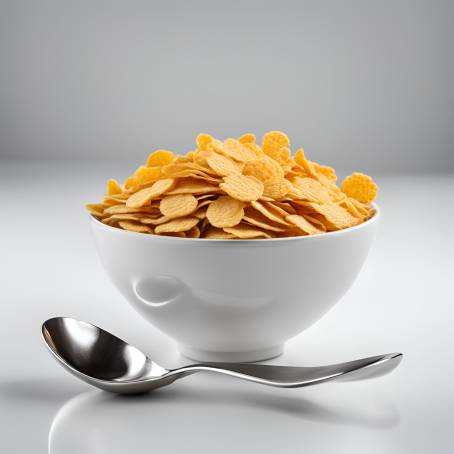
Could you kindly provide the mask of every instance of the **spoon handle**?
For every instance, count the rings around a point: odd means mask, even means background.
[[[329,381],[352,381],[382,376],[393,370],[400,362],[402,358],[402,353],[391,353],[393,354],[380,355],[337,364],[317,367],[298,367],[244,363],[206,363],[190,365],[170,372],[182,376],[202,371],[222,373],[227,375],[265,385],[288,388],[309,386]]]

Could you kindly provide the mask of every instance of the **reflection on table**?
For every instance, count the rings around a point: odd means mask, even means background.
[[[119,396],[96,390],[84,392],[66,402],[56,414],[49,431],[49,454],[72,454],[125,453],[132,449],[161,450],[168,452],[198,451],[232,452],[232,448],[252,451],[260,448],[261,452],[276,451],[283,439],[288,440],[290,446],[321,450],[334,449],[339,442],[346,443],[355,441],[355,447],[372,443],[379,452],[383,431],[391,429],[399,423],[399,414],[392,404],[383,401],[374,394],[372,387],[356,384],[324,385],[314,392],[265,388],[259,388],[252,384],[234,383],[227,378],[205,378],[193,380],[148,394],[136,396]],[[326,437],[327,424],[330,436]]]

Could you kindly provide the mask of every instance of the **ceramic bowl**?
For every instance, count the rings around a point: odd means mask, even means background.
[[[101,262],[113,283],[129,303],[149,322],[176,341],[182,355],[201,361],[256,361],[270,358],[282,354],[285,342],[316,322],[341,298],[353,283],[363,265],[373,240],[379,217],[379,211],[376,207],[376,212],[370,220],[352,228],[313,236],[255,240],[226,240],[190,239],[140,234],[108,226],[91,217],[91,225]]]

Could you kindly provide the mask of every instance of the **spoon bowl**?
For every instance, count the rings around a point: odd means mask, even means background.
[[[124,392],[132,382],[138,388],[147,379],[144,391],[160,386],[164,385],[165,380],[153,381],[153,378],[160,378],[169,371],[157,365],[141,351],[112,334],[92,324],[67,317],[58,317],[47,320],[43,325],[42,334],[46,344],[50,351],[60,364],[70,372],[88,383],[105,390],[117,392]]]
[[[314,367],[296,367],[243,363],[208,363],[194,364],[175,369],[166,369],[154,362],[141,351],[110,333],[92,324],[67,317],[57,317],[47,320],[42,326],[42,335],[46,345],[54,357],[64,368],[77,377],[98,388],[108,391],[122,394],[141,393],[170,384],[177,379],[202,371],[220,373],[261,384],[279,387],[303,387],[334,380],[348,381],[381,376],[393,370],[399,363],[402,357],[401,353],[381,355],[333,365]]]

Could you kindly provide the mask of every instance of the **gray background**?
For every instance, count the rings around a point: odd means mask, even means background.
[[[3,157],[42,158],[128,158],[133,165],[158,146],[183,153],[191,149],[196,133],[203,131],[224,137],[252,131],[259,135],[270,129],[282,129],[315,160],[348,170],[377,171],[433,171],[454,169],[453,129],[454,105],[452,44],[454,40],[454,3],[450,1],[222,1],[19,1],[0,1],[0,152]]]
[[[163,2],[0,1],[0,310],[0,453],[94,454],[136,452],[253,453],[443,454],[452,452],[454,317],[452,290],[454,246],[454,176],[453,79],[454,2],[429,1],[287,2]],[[271,361],[278,364],[319,365],[400,350],[406,356],[397,370],[388,376],[370,381],[288,390],[272,389],[201,373],[144,397],[126,399],[99,392],[73,378],[51,359],[40,340],[40,324],[50,316],[65,315],[97,323],[142,349],[163,366],[176,367],[189,361],[179,356],[172,340],[157,331],[127,304],[112,285],[97,260],[83,204],[100,199],[107,177],[126,178],[156,146],[187,152],[200,130],[224,137],[252,131],[259,135],[270,129],[282,129],[316,161],[333,165],[342,172],[369,171],[380,184],[381,227],[366,263],[353,287],[324,318],[288,342],[284,355]]]

